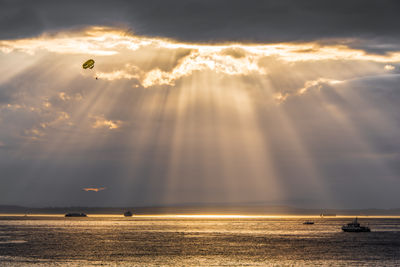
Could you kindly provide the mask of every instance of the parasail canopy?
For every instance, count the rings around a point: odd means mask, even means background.
[[[87,60],[83,65],[82,64],[83,69],[92,69],[94,66],[95,61],[92,59]]]

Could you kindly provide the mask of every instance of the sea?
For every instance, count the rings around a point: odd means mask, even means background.
[[[61,215],[0,215],[0,266],[400,266],[400,217],[359,217],[359,222],[363,225],[370,225],[371,233],[347,233],[341,231],[341,226],[352,221],[353,217],[323,217],[275,216],[221,216],[217,215],[189,216],[180,215],[148,216],[140,215],[129,217],[106,215],[97,215],[84,218],[66,218]],[[303,225],[308,220],[314,221],[314,225]]]

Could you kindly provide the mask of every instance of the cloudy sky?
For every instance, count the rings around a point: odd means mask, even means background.
[[[0,203],[33,206],[132,206],[201,203],[263,203],[315,208],[398,208],[400,201],[400,32],[399,2],[395,0],[299,1],[178,0],[164,1],[39,1],[0,0]],[[88,59],[95,59],[94,69],[83,69],[82,65]]]

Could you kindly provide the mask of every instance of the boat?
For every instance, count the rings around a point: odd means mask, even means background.
[[[132,212],[131,211],[128,211],[124,212],[124,214],[125,217],[129,217],[133,216]]]
[[[357,216],[352,223],[348,223],[347,225],[343,225],[342,228],[343,231],[346,232],[370,232],[370,228],[366,226],[362,226],[358,223]]]
[[[302,223],[305,225],[312,225],[315,223],[312,221],[306,221]]]
[[[67,213],[66,212],[65,217],[86,217],[88,216],[84,213]]]

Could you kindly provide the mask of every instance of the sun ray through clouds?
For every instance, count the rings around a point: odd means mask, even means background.
[[[340,136],[347,136],[361,153],[374,154],[378,149],[371,146],[361,127],[350,115],[355,115],[346,101],[357,103],[364,109],[375,105],[348,88],[356,81],[371,77],[394,77],[400,58],[400,53],[374,54],[336,42],[275,43],[271,44],[230,43],[201,44],[180,42],[170,39],[142,36],[116,28],[91,27],[38,36],[31,38],[0,41],[0,58],[15,65],[15,69],[0,79],[0,118],[2,123],[13,120],[13,136],[10,130],[0,134],[1,147],[9,146],[13,141],[13,156],[31,158],[26,174],[27,185],[42,184],[50,179],[62,181],[59,185],[46,183],[53,198],[67,183],[64,176],[57,177],[57,171],[62,170],[82,188],[88,184],[107,186],[103,199],[120,205],[133,202],[147,204],[213,202],[291,203],[291,199],[301,203],[311,203],[318,199],[327,204],[335,202],[334,190],[329,183],[338,178],[322,179],[327,172],[320,156],[322,146],[334,153],[345,151],[311,140],[327,141],[329,127],[338,127]],[[382,158],[377,168],[390,180],[395,171],[390,169],[391,163]],[[96,63],[93,70],[83,70],[80,65],[89,58],[94,58]],[[387,117],[377,106],[375,116],[387,119],[386,128],[396,117]],[[372,124],[373,131],[379,131],[377,124]],[[75,195],[81,198],[81,189]]]

